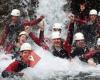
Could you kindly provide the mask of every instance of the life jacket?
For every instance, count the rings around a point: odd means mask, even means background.
[[[18,36],[20,32],[24,30],[24,25],[22,23],[19,23],[15,24],[10,24],[8,28],[9,34],[8,35],[8,39],[10,42],[15,41],[15,40]]]
[[[33,51],[32,51],[30,55],[28,57],[28,63],[27,63],[30,67],[34,67],[40,60],[42,58],[38,55]]]
[[[19,72],[24,69],[28,67],[28,65],[22,61],[16,60],[8,66],[2,73],[3,74],[1,74],[3,78],[5,78],[11,76],[13,77],[15,73]]]
[[[19,60],[16,60],[8,66],[5,70],[5,71],[12,72],[19,72],[25,68],[29,66],[24,62]]]
[[[53,45],[52,50],[52,52],[54,56],[62,58],[69,58],[69,56],[68,52],[64,49],[63,45],[63,41],[62,40],[61,48],[57,50]]]
[[[73,51],[71,55],[73,57],[77,56],[81,57],[82,55],[87,54],[85,53],[89,50],[88,49],[87,47],[82,48],[77,46],[73,49]]]

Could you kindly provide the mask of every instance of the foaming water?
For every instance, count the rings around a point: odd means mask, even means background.
[[[66,23],[65,22],[69,19],[65,16],[67,16],[67,12],[64,12],[63,10],[63,6],[68,3],[67,2],[66,0],[39,0],[38,8],[36,10],[36,15],[39,16],[44,15],[45,17],[46,24],[44,25],[46,26],[45,31],[45,35],[46,37],[50,37],[51,31],[52,31],[52,27],[54,23],[61,23],[62,25],[62,34],[64,35],[65,34],[66,36],[65,25]],[[65,36],[64,36],[62,37],[67,37]]]
[[[28,80],[52,80],[52,79],[57,80],[67,80],[62,78],[64,78],[64,77],[68,78],[68,76],[73,77],[80,77],[79,73],[80,75],[80,71],[82,73],[86,73],[82,75],[84,75],[89,76],[87,75],[95,76],[100,75],[100,65],[94,66],[96,67],[92,66],[91,66],[86,63],[82,62],[76,57],[74,60],[76,62],[71,62],[71,61],[66,59],[62,59],[58,57],[54,57],[51,52],[46,51],[41,48],[36,48],[35,51],[41,58],[41,59],[34,68],[31,68],[29,67],[23,70],[22,72],[24,72],[27,77],[31,79]],[[7,55],[4,55],[3,52],[1,56],[5,56],[4,57],[0,57],[0,72],[2,72],[8,65],[14,61],[14,60],[11,59],[11,56]],[[77,76],[78,74],[79,76]],[[70,78],[69,80],[71,80]]]
[[[9,54],[5,55],[5,53],[6,52],[2,51],[0,53],[0,75],[1,73],[8,65],[14,61],[14,59],[12,60],[11,56],[13,55]]]
[[[84,75],[95,75],[95,76],[100,74],[100,67],[99,65],[95,67],[93,66],[91,66],[86,63],[80,61],[76,56],[75,61],[74,63],[69,60],[65,59],[63,59],[56,57],[53,56],[52,53],[51,53],[47,51],[45,51],[41,48],[42,49],[36,49],[35,51],[40,57],[41,55],[41,59],[38,63],[34,68],[29,68],[24,71],[28,73],[29,76],[30,74],[33,79],[34,79],[34,78],[38,80],[38,79],[41,80],[45,80],[49,79],[48,80],[52,79],[59,80],[63,80],[62,78],[66,77],[67,76],[75,77],[75,76],[80,74],[80,72],[85,73]]]
[[[67,3],[67,1],[65,0],[39,0],[39,6],[36,11],[36,15],[44,15],[46,18],[47,23],[50,25],[51,25],[56,22],[64,23],[66,19],[66,14],[63,10],[63,5]]]

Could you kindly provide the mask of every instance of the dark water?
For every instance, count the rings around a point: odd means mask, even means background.
[[[100,75],[96,76],[91,76],[90,74],[86,73],[80,73],[79,75],[73,76],[68,75],[70,76],[66,75],[67,76],[57,76],[54,78],[45,79],[46,80],[100,80]],[[44,79],[39,79],[42,80],[44,80]],[[38,80],[40,80],[38,79],[36,79]]]

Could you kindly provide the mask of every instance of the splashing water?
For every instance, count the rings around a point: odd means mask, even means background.
[[[34,49],[37,54],[41,57],[41,59],[38,63],[34,68],[28,68],[23,70],[22,72],[24,72],[27,77],[31,78],[27,80],[71,80],[75,79],[76,80],[83,80],[79,77],[83,76],[84,77],[86,75],[87,76],[91,74],[91,76],[94,75],[92,76],[99,75],[100,73],[100,65],[99,65],[95,67],[94,67],[87,65],[87,63],[82,62],[77,58],[75,58],[75,62],[74,63],[70,62],[70,60],[63,59],[56,57],[53,56],[51,52],[46,51],[39,47],[35,47],[35,49]],[[65,0],[39,0],[39,7],[37,9],[37,13],[36,15],[38,16],[43,15],[45,16],[48,27],[46,27],[46,29],[52,25],[52,24],[56,22],[61,22],[59,23],[65,24],[63,23],[67,20],[66,15],[66,14],[63,10],[63,5],[67,3]],[[0,74],[12,61],[13,63],[13,61],[9,55],[5,55],[4,52],[0,52],[1,53],[0,56]],[[87,74],[82,74],[85,73]],[[79,72],[83,72],[81,73]],[[88,80],[90,80],[89,78]]]
[[[44,51],[44,50],[38,47],[35,50],[36,53],[41,56],[41,60],[39,62],[33,69],[29,68],[25,70],[26,74],[27,72],[29,76],[30,74],[32,78],[36,80],[61,80],[67,80],[67,78],[69,77],[65,77],[66,76],[70,75],[71,77],[77,75],[81,73],[79,72],[85,73],[89,73],[89,74],[93,72],[93,73],[97,75],[98,74],[100,74],[100,69],[99,71],[100,67],[99,66],[95,67],[92,67],[88,65],[87,64],[82,62],[77,58],[75,59],[76,63],[71,63],[69,60],[63,59],[56,57],[53,56],[52,53],[48,52],[49,51]],[[36,11],[36,15],[39,16],[43,15],[45,16],[45,20],[47,24],[46,23],[45,33],[48,37],[50,35],[49,31],[52,30],[52,25],[57,22],[61,23],[65,26],[65,22],[69,19],[66,16],[66,15],[71,12],[69,11],[65,13],[63,10],[63,6],[68,3],[67,2],[66,0],[39,0],[39,2],[38,6],[39,6]],[[64,26],[63,28],[63,32],[65,31],[65,27]],[[68,80],[72,80],[73,79],[68,79]],[[64,78],[64,77],[66,78],[64,79]],[[64,36],[64,33],[63,34]]]
[[[63,59],[56,57],[53,56],[50,52],[46,51],[42,50],[44,49],[38,49],[38,48],[34,51],[39,55],[41,56],[41,60],[40,61],[33,69],[28,68],[27,72],[28,74],[33,76],[33,80],[35,78],[38,80],[48,80],[46,79],[50,80],[54,79],[55,80],[67,80],[62,78],[65,78],[63,77],[70,75],[71,77],[79,74],[80,72],[85,73],[92,74],[92,72],[94,76],[94,74],[96,75],[100,75],[100,68],[99,64],[97,67],[90,66],[85,63],[81,62],[78,58],[75,58],[75,61],[77,62],[73,63],[68,60],[64,59]],[[70,80],[69,78],[68,80]]]
[[[39,0],[39,6],[36,11],[36,15],[39,16],[44,15],[45,17],[46,24],[45,27],[46,25],[45,32],[45,36],[49,36],[50,37],[49,35],[51,34],[53,24],[56,23],[61,23],[62,25],[62,34],[64,35],[65,34],[66,36],[66,32],[65,29],[66,31],[65,27],[66,23],[65,23],[68,19],[66,15],[70,12],[66,13],[63,11],[63,6],[68,3],[67,2],[66,0]],[[64,39],[67,37],[65,36],[62,37],[66,37]]]
[[[67,3],[66,0],[39,0],[39,6],[36,11],[38,13],[35,15],[39,16],[37,15],[41,16],[39,15],[44,15],[46,19],[46,22],[50,25],[51,25],[56,22],[64,23],[66,19],[66,15],[64,11],[63,10],[63,5]]]
[[[91,76],[98,75],[100,75],[100,65],[96,66],[97,67],[90,66],[85,63],[81,62],[78,58],[75,58],[75,62],[74,63],[70,62],[70,60],[63,59],[56,57],[53,56],[50,52],[46,51],[39,47],[37,47],[36,49],[35,47],[35,51],[41,58],[41,59],[34,68],[30,68],[30,67],[23,70],[22,72],[24,72],[27,77],[31,79],[28,80],[68,80],[66,79],[71,80],[72,80],[74,79],[69,79],[69,77],[67,76],[71,76],[71,78],[76,76],[76,77],[80,77],[80,75],[78,76],[77,75],[81,73],[79,72],[86,73],[82,75],[84,76],[82,77],[87,76],[91,74]],[[2,53],[0,56],[1,56],[0,59],[0,72],[2,72],[10,63],[14,61],[15,60],[11,60],[11,56],[10,55],[6,55]],[[78,80],[80,79],[75,79]],[[64,77],[65,79],[63,79]]]

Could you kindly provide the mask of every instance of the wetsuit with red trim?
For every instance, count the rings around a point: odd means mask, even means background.
[[[81,28],[83,27],[81,26],[87,23],[86,20],[82,20],[77,18],[75,18],[74,22],[69,22],[71,23],[67,26],[65,27],[68,27],[68,30],[67,41],[70,43],[68,44],[72,44],[73,40],[73,37],[74,33],[81,31],[83,30]]]
[[[55,48],[57,47],[52,46],[52,52],[54,56],[62,58],[68,58],[66,59],[71,58],[71,54],[72,46],[70,44],[69,45],[67,41],[63,41],[62,39],[61,46],[60,48]]]
[[[72,52],[71,57],[73,58],[77,56],[78,56],[80,60],[87,62],[87,58],[84,57],[84,55],[86,55],[89,51],[87,46],[82,48],[83,47],[76,46],[75,47]]]
[[[41,37],[39,38],[34,35],[34,33],[32,32],[30,32],[29,35],[34,42],[39,46],[40,46],[45,49],[48,50],[49,50],[49,48],[45,42],[43,42],[43,39],[39,39],[44,37],[42,37],[42,34],[41,35]],[[40,33],[43,33],[44,32],[40,32]]]
[[[19,72],[24,69],[28,67],[28,65],[22,61],[17,60],[15,61],[8,66],[2,73],[2,76],[3,78],[13,76],[18,72]]]
[[[55,56],[58,56],[62,58],[69,58],[70,56],[70,52],[71,54],[72,46],[67,42],[69,41],[62,41],[62,46],[60,50],[61,51],[58,51],[53,47],[52,46],[53,50],[52,51]],[[37,44],[45,49],[50,51],[51,50],[49,46],[44,42],[40,39],[35,36],[31,31],[30,34],[29,34],[33,41],[34,40],[36,43]],[[42,33],[43,33],[43,32],[42,31]]]
[[[69,58],[71,54],[70,54],[72,50],[72,45],[71,44],[70,45],[68,41],[64,41],[64,40],[62,40],[61,49],[59,51],[58,50],[56,50],[56,48],[53,45],[52,48],[50,49],[50,47],[45,43],[44,39],[46,39],[44,38],[44,31],[42,31],[40,32],[40,39],[35,38],[34,34],[32,32],[29,34],[31,36],[31,38],[33,38],[33,41],[34,39],[37,39],[37,42],[39,46],[42,46],[44,49],[51,51],[53,53],[53,55],[57,56],[62,58]],[[33,37],[32,36],[33,36]],[[52,50],[51,50],[52,49]]]
[[[46,43],[42,41],[43,39],[42,40],[43,36],[42,35],[43,31],[40,30],[40,37],[38,38],[35,34],[34,32],[30,32],[29,35],[32,40],[39,46],[40,46],[45,49],[48,50],[49,48]],[[7,51],[7,53],[12,53],[12,51],[14,48],[15,47],[14,44],[10,44],[6,47],[5,51]]]
[[[27,57],[27,61],[23,61],[21,58],[21,56],[19,60],[16,60],[9,65],[2,73],[2,76],[3,78],[12,76],[20,74],[18,75],[22,74],[19,72],[28,67],[34,67],[38,62],[41,58],[33,51],[32,51],[30,55]]]
[[[44,17],[42,15],[41,17],[35,20],[32,20],[27,22],[23,21],[24,22],[19,21],[18,23],[14,24],[13,23],[9,25],[10,24],[6,24],[4,27],[3,33],[2,34],[0,38],[0,45],[4,45],[6,38],[10,39],[9,40],[9,42],[14,42],[16,38],[19,34],[20,32],[24,30],[24,26],[26,25],[30,25],[31,26],[35,25],[41,21]]]

